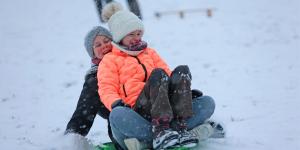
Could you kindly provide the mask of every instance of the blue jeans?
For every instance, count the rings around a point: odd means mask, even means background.
[[[142,142],[146,143],[147,145],[152,146],[152,127],[151,122],[145,119],[133,110],[129,108],[125,107],[115,107],[111,112],[109,117],[112,131],[114,137],[121,146],[126,149],[125,145],[124,140],[130,138],[135,138]],[[207,96],[197,97],[197,98],[193,99],[192,106],[193,112],[193,116],[187,120],[188,130],[192,129],[199,125],[203,124],[207,119],[211,117],[215,109],[215,105],[214,101],[211,97]]]

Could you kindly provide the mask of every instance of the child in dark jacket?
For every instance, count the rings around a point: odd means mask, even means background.
[[[104,55],[111,52],[112,47],[111,43],[112,39],[111,33],[106,29],[100,26],[96,26],[90,31],[88,33],[85,38],[85,46],[86,50],[91,58],[91,68],[87,72],[85,77],[85,81],[75,110],[71,118],[66,127],[65,134],[71,133],[75,133],[84,136],[86,136],[93,124],[96,114],[100,115],[104,119],[108,119],[108,133],[111,140],[116,144],[115,140],[112,135],[111,128],[109,122],[109,115],[110,111],[103,105],[98,94],[98,85],[97,76],[98,66]]]

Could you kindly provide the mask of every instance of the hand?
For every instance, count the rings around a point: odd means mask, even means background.
[[[203,94],[200,90],[196,89],[192,89],[192,98],[195,98],[203,96]]]
[[[122,99],[118,99],[120,100],[116,100],[111,106],[113,110],[114,108],[119,106],[124,107],[129,107],[130,109],[130,105],[124,103]]]

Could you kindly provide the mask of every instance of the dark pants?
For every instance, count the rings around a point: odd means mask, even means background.
[[[102,10],[103,6],[104,6],[108,3],[112,1],[113,0],[94,0],[96,7],[96,8],[98,12],[99,18],[101,22],[104,22],[101,16],[102,12]]]
[[[141,19],[142,19],[142,17],[139,5],[137,1],[138,0],[127,0],[131,13],[132,12],[136,15]],[[95,2],[99,17],[101,22],[103,22],[102,18],[101,16],[103,7],[107,4],[113,1],[114,0],[94,0]]]
[[[171,121],[174,118],[188,118],[192,116],[192,95],[190,85],[191,87],[191,74],[187,66],[179,66],[175,68],[170,77],[166,73],[163,69],[158,68],[153,70],[142,91],[135,104],[134,110],[146,119],[146,120],[150,121],[153,119],[166,118]]]
[[[139,5],[137,0],[127,0],[131,13],[132,12],[136,15],[141,19],[142,19],[142,16]]]

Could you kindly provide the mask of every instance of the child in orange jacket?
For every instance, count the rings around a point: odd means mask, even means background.
[[[196,146],[198,142],[198,137],[187,130],[192,129],[201,124],[213,114],[215,106],[212,98],[203,96],[201,101],[193,102],[192,98],[191,81],[192,77],[189,68],[184,65],[178,66],[172,71],[154,49],[148,47],[146,42],[141,40],[144,33],[144,27],[142,22],[137,16],[130,12],[122,10],[120,4],[116,3],[109,3],[103,10],[103,18],[108,21],[108,25],[113,37],[112,45],[113,45],[112,51],[104,57],[99,66],[97,77],[98,78],[99,94],[104,105],[111,111],[110,118],[113,135],[122,148],[126,149],[124,140],[128,138],[135,138],[142,142],[146,143],[150,148],[157,149],[165,149],[178,146],[190,148]]]

